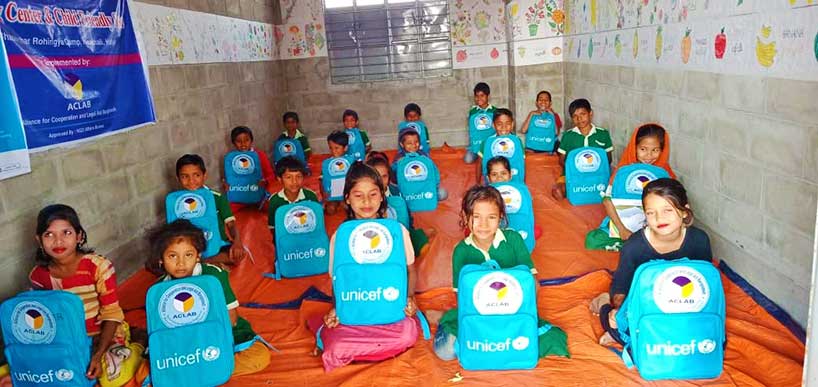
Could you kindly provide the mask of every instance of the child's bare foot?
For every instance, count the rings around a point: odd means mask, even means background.
[[[608,292],[605,292],[598,295],[598,296],[591,300],[589,307],[590,311],[595,315],[598,315],[602,306],[606,304],[610,304],[610,296]]]
[[[614,339],[610,334],[609,332],[605,332],[600,338],[599,340],[599,344],[605,346],[613,345],[617,343]]]

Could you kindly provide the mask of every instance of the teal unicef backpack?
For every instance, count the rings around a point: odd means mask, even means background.
[[[628,295],[616,317],[620,337],[626,344],[622,354],[623,359],[629,367],[635,365],[645,380],[717,378],[721,373],[723,368],[725,337],[725,299],[720,273],[710,262],[683,258],[675,261],[656,260],[643,264],[636,270]]]
[[[603,149],[595,147],[582,147],[573,150],[568,153],[565,160],[566,195],[569,202],[573,205],[597,204],[602,202],[601,194],[607,187],[610,176],[610,167],[606,153]]]
[[[276,209],[275,216],[275,236],[276,242],[275,279],[279,280],[282,276],[290,278],[309,276],[328,272],[329,246],[329,240],[325,227],[323,209],[320,203],[312,201],[303,201],[282,206]]]
[[[21,293],[3,302],[0,308],[5,356],[9,364],[11,378],[14,386],[59,386],[82,387],[95,385],[97,380],[89,380],[85,375],[91,359],[91,338],[87,336],[84,318],[85,314],[82,301],[73,293],[55,290],[36,290]]]
[[[461,269],[458,282],[458,332],[455,350],[462,367],[467,370],[491,370],[530,369],[535,367],[538,360],[538,319],[536,301],[536,284],[528,266],[520,265],[506,269],[500,269],[496,261],[490,260],[480,265],[466,265]]]
[[[172,386],[215,386],[228,382],[234,367],[234,353],[232,328],[221,284],[215,277],[206,274],[182,279],[160,282],[149,288],[146,299],[146,307],[149,341],[151,380],[155,387]]]

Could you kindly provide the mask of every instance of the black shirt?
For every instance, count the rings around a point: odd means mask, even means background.
[[[628,294],[635,271],[640,265],[649,261],[658,259],[667,260],[684,259],[712,261],[712,253],[709,238],[705,232],[698,228],[692,226],[687,228],[683,243],[679,249],[665,254],[659,254],[649,243],[644,233],[644,229],[635,232],[625,242],[621,250],[619,264],[614,274],[610,292],[614,294]]]

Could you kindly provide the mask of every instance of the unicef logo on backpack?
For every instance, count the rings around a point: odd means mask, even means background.
[[[234,157],[231,163],[234,172],[239,175],[245,175],[252,174],[255,170],[256,166],[252,158],[242,154],[239,154]]]
[[[491,118],[488,114],[484,113],[479,113],[473,117],[473,123],[474,127],[478,130],[486,130],[491,129]]]
[[[354,260],[360,264],[380,264],[387,260],[391,253],[393,246],[393,238],[386,228],[380,224],[373,222],[368,222],[359,225],[351,232],[351,236],[349,242],[349,250]]]
[[[627,176],[625,189],[627,193],[632,194],[641,195],[645,186],[650,182],[658,178],[652,173],[645,170],[637,170],[632,172]]]
[[[492,155],[497,156],[502,156],[507,158],[511,158],[515,152],[515,145],[513,141],[509,139],[505,138],[498,138],[493,141],[491,145],[491,149]]]
[[[349,169],[350,165],[349,161],[344,158],[337,158],[329,163],[329,174],[332,176],[341,176],[346,174]]]
[[[505,209],[508,214],[512,214],[516,213],[520,210],[522,203],[522,198],[520,192],[515,188],[509,185],[506,185],[498,187],[505,204]]]
[[[295,206],[286,213],[284,217],[284,222],[287,232],[291,234],[308,233],[314,231],[316,227],[316,216],[313,210],[304,206]]]
[[[209,301],[206,295],[202,289],[195,285],[182,283],[169,287],[161,296],[158,305],[161,320],[167,327],[172,328],[198,323],[205,320],[209,311]]]
[[[473,303],[477,312],[483,315],[505,315],[517,313],[523,302],[523,292],[520,283],[513,276],[503,272],[491,272],[480,278],[475,284],[473,294]]]
[[[34,301],[27,301],[19,304],[14,308],[11,314],[12,330],[13,335],[20,343],[27,344],[48,344],[52,342],[56,334],[56,325],[54,317],[51,311],[42,304]]]
[[[536,126],[542,128],[546,128],[551,126],[553,121],[552,121],[550,117],[539,117],[535,119],[534,124]]]
[[[174,207],[177,218],[188,219],[198,218],[204,216],[207,208],[204,198],[197,194],[188,193],[180,196],[177,200]]]
[[[428,170],[426,166],[422,163],[418,161],[413,161],[408,163],[405,167],[403,172],[405,177],[407,181],[423,181],[427,179],[428,175]]]
[[[296,155],[296,149],[294,145],[292,143],[288,142],[283,142],[279,144],[278,148],[279,154],[283,157]]]
[[[710,296],[710,291],[709,286],[704,277],[700,272],[692,268],[683,266],[674,266],[663,271],[656,279],[653,286],[653,299],[659,309],[665,313],[688,313],[701,311],[708,303]]]
[[[594,172],[598,170],[601,164],[601,161],[597,153],[589,150],[585,150],[577,154],[574,161],[575,166],[578,171],[584,173]]]

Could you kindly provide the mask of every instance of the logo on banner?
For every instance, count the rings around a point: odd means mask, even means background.
[[[514,214],[520,211],[522,203],[522,197],[520,192],[515,187],[508,185],[504,185],[497,188],[503,198],[505,204],[506,212],[510,214]]]
[[[674,266],[663,271],[656,279],[654,283],[653,294],[654,301],[659,309],[665,313],[680,313],[699,312],[706,306],[710,296],[710,292],[708,284],[700,272],[692,268],[684,266]]]
[[[349,161],[346,158],[340,157],[330,162],[329,168],[329,172],[331,176],[338,176],[345,175],[349,169],[350,165]]]
[[[234,172],[239,175],[247,175],[252,174],[255,170],[256,166],[254,160],[250,157],[243,154],[239,154],[234,157],[232,161],[232,167]]]
[[[378,223],[372,222],[369,222],[358,225],[351,233],[349,244],[349,249],[354,260],[360,264],[380,264],[387,260],[392,251],[393,245],[393,239],[387,228]]]
[[[292,234],[307,233],[314,231],[316,227],[316,215],[313,210],[305,206],[296,206],[287,211],[284,218],[285,227],[288,233]]]
[[[73,73],[68,73],[64,75],[64,79],[66,83],[67,94],[72,98],[78,101],[83,100],[84,95],[83,88],[83,84],[79,76]]]
[[[594,172],[598,170],[601,164],[601,160],[597,153],[590,150],[586,150],[578,153],[575,158],[574,161],[575,166],[578,171],[584,173]]]
[[[477,113],[473,118],[473,123],[474,127],[478,130],[487,130],[492,128],[491,118],[488,114],[484,113]]]
[[[626,184],[625,188],[627,193],[632,194],[641,195],[645,186],[650,182],[658,178],[652,173],[645,170],[637,170],[632,172],[627,176],[626,180]]]
[[[516,147],[513,141],[507,138],[497,138],[492,142],[491,147],[491,153],[495,156],[502,156],[507,158],[511,158],[514,155]]]
[[[502,315],[513,314],[517,312],[521,306],[523,301],[523,292],[519,281],[511,275],[503,272],[493,272],[485,275],[476,282],[473,293],[473,302],[478,313],[485,315]]]
[[[182,283],[172,286],[161,295],[158,308],[160,313],[160,319],[166,326],[172,328],[201,322],[205,320],[209,311],[209,305],[207,296],[201,288],[195,285]]]
[[[24,344],[47,344],[52,342],[56,334],[57,327],[55,321],[54,316],[50,310],[41,303],[34,301],[27,301],[19,304],[14,308],[11,314],[12,332],[15,338],[20,342]]]
[[[403,172],[405,177],[407,181],[423,181],[427,179],[428,175],[428,170],[426,166],[421,162],[417,161],[410,161],[405,167]]]

